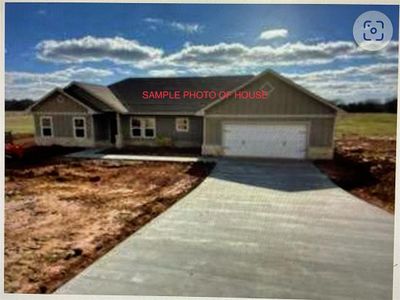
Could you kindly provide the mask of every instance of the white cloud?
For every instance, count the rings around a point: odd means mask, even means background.
[[[269,40],[279,38],[286,38],[288,35],[288,31],[285,29],[274,29],[270,30],[267,30],[261,33],[259,37],[259,39],[265,40]]]
[[[204,26],[201,25],[196,23],[187,23],[175,21],[170,21],[159,18],[145,18],[144,21],[148,23],[152,24],[151,29],[154,30],[158,27],[155,26],[163,26],[176,30],[184,32],[189,34],[198,33],[202,31],[204,27]]]
[[[181,71],[174,69],[154,69],[156,70],[152,70],[148,71],[148,74],[153,77],[173,77],[177,76],[182,73]]]
[[[167,64],[178,66],[202,67],[209,66],[216,67],[230,65],[234,68],[247,66],[251,67],[263,65],[303,65],[327,63],[341,57],[360,55],[352,42],[340,41],[335,42],[331,42],[315,44],[305,44],[300,42],[294,43],[287,43],[278,47],[266,46],[261,46],[249,47],[239,43],[222,43],[211,45],[186,45],[179,51],[170,55],[163,57],[163,62]]]
[[[5,72],[5,87],[6,99],[15,99],[28,98],[37,99],[39,98],[52,89],[56,87],[62,87],[73,81],[99,81],[104,78],[113,75],[113,71],[88,67],[81,68],[75,67],[71,67],[66,69],[53,72],[43,73],[19,72]]]
[[[316,66],[336,62],[346,63],[349,67],[338,69],[327,69],[305,73],[288,73],[289,77],[327,99],[341,98],[349,102],[371,98],[384,98],[394,96],[397,85],[397,56],[398,42],[394,41],[384,50],[376,53],[360,50],[353,41],[338,41],[307,43],[300,42],[288,43],[278,46],[265,45],[257,46],[249,46],[239,43],[220,43],[208,45],[185,43],[181,49],[169,54],[164,54],[163,50],[141,44],[136,41],[116,37],[106,38],[84,37],[85,38],[60,41],[43,41],[37,46],[39,58],[52,62],[73,63],[111,61],[116,65],[111,66],[118,75],[133,76],[138,69],[141,75],[165,77],[172,76],[198,76],[231,74],[255,74],[267,68],[294,67],[298,70],[306,66]],[[63,85],[72,80],[85,80],[89,78],[103,78],[110,75],[109,70],[73,67],[65,70],[43,74],[12,72],[6,74],[7,86],[6,90],[7,98],[21,96],[38,95],[47,91],[49,86]],[[164,21],[160,19],[146,20],[153,25]],[[373,59],[375,63],[365,64],[369,59]]]
[[[214,73],[220,69],[230,69],[235,70],[239,68],[248,70],[262,66],[294,66],[324,64],[341,59],[349,59],[371,57],[375,56],[384,59],[396,58],[398,42],[392,42],[385,50],[378,53],[373,53],[359,49],[352,41],[337,41],[313,43],[313,44],[300,42],[288,43],[278,46],[265,45],[252,47],[239,43],[221,43],[209,45],[196,45],[187,43],[177,52],[165,55],[162,49],[142,44],[135,40],[128,40],[120,37],[108,38],[100,38],[88,36],[78,39],[72,39],[60,41],[48,40],[42,41],[37,45],[38,57],[43,60],[62,63],[75,63],[105,61],[111,61],[118,64],[144,69],[165,68],[181,68],[194,70],[207,68]],[[162,22],[162,19],[151,19],[152,23]]]
[[[73,63],[108,60],[116,63],[135,64],[139,64],[148,60],[158,59],[163,55],[163,50],[141,44],[135,40],[128,40],[120,37],[106,38],[100,38],[89,36],[78,39],[72,39],[60,41],[52,40],[46,40],[39,43],[36,47],[38,51],[38,57],[43,60],[55,62]]]
[[[369,99],[379,99],[383,100],[395,96],[397,89],[397,76],[398,68],[397,63],[376,63],[357,66],[353,66],[340,69],[331,69],[311,72],[300,74],[288,73],[284,75],[294,80],[295,82],[328,99],[333,100],[339,99],[347,103]]]
[[[149,18],[145,18],[144,21],[148,23],[158,24],[162,24],[163,23],[163,19],[157,18],[153,18],[147,17]]]
[[[201,31],[202,30],[202,26],[198,24],[193,24],[176,22],[172,22],[168,24],[173,28],[187,33],[196,33]]]

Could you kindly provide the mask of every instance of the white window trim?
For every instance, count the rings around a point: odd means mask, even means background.
[[[87,133],[86,118],[84,117],[73,117],[72,124],[73,122],[73,134],[75,139],[83,139],[87,138]],[[75,120],[83,120],[84,137],[80,137],[76,136],[76,129],[82,129],[82,127],[76,127],[75,122]]]
[[[130,137],[134,139],[155,139],[156,137],[156,118],[152,117],[139,117],[131,116],[130,119]],[[152,119],[154,123],[154,127],[150,129],[153,129],[154,135],[152,136],[146,136],[145,133],[146,128],[145,125],[145,120],[148,119]],[[133,133],[133,129],[135,128],[139,128],[139,127],[133,126],[132,125],[132,120],[135,119],[136,119],[140,121],[140,129],[141,135],[139,136],[134,136]]]
[[[142,121],[139,119],[141,118],[135,117],[130,117],[130,134],[131,138],[136,138],[134,139],[141,138],[142,136],[142,125],[141,127]],[[133,128],[141,130],[140,131],[140,136],[134,136],[133,133],[133,129],[135,129]],[[133,119],[137,119],[139,122],[139,127],[135,126],[132,126],[132,121]]]
[[[176,118],[175,119],[175,123],[176,131],[179,132],[189,132],[190,128],[190,121],[188,117],[178,117]],[[181,120],[184,119],[186,120],[187,127],[186,129],[182,129],[178,127],[178,120]]]
[[[54,131],[53,120],[52,116],[41,116],[40,119],[40,133],[41,137],[46,138],[50,138],[54,137]],[[43,135],[43,129],[45,128],[50,128],[51,130],[51,134],[50,136],[46,135]],[[50,126],[43,126],[42,120],[44,119],[49,119],[50,121]]]

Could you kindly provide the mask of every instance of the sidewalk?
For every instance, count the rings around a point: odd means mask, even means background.
[[[266,162],[227,160],[220,160],[204,182],[162,214],[150,222],[57,290],[55,294],[140,295],[234,297],[346,300],[362,299],[366,300],[391,299],[393,263],[393,216],[344,191],[335,185],[309,162]]]
[[[107,149],[103,148],[97,148],[95,149],[90,149],[77,152],[66,155],[66,157],[77,158],[95,159],[114,160],[119,160],[142,161],[153,161],[176,162],[215,162],[217,159],[206,157],[198,156],[192,157],[170,156],[145,155],[138,155],[116,154],[102,154],[101,152]]]

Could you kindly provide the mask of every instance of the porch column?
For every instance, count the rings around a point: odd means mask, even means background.
[[[117,149],[122,148],[123,144],[123,140],[121,128],[121,121],[120,114],[118,113],[116,113],[117,127],[117,133],[115,139],[116,137],[116,142],[115,144]]]

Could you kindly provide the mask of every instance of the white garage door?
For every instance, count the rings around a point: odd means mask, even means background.
[[[222,129],[223,131],[223,144],[226,156],[259,157],[282,158],[305,158],[306,150],[307,130],[305,125],[284,125],[267,125],[263,124],[259,125],[247,124],[224,124]]]

